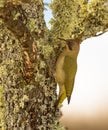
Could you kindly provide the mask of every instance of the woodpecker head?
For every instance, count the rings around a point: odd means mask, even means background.
[[[79,49],[80,41],[77,39],[67,39],[57,38],[64,41],[65,41],[66,45],[66,49],[71,50],[69,51],[76,50],[78,47]]]

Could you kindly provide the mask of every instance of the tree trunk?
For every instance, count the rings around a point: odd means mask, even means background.
[[[4,116],[0,117],[3,122],[3,117],[5,122],[1,127],[5,130],[65,130],[59,123],[59,119],[61,115],[59,109],[55,108],[55,103],[57,98],[56,91],[56,84],[52,72],[51,66],[54,66],[55,60],[56,58],[50,62],[52,52],[55,56],[54,50],[47,40],[47,33],[43,14],[44,6],[42,0],[21,0],[25,2],[25,3],[20,2],[11,0],[10,2],[5,2],[4,6],[0,8],[0,66],[0,88],[3,88],[3,92],[4,100],[2,100],[3,104],[0,106],[4,113],[2,113]]]

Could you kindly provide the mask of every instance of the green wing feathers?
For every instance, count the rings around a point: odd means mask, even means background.
[[[69,105],[71,99],[71,95],[74,87],[74,78],[71,82],[73,83],[69,84],[72,86],[70,87],[69,88],[67,83],[65,86],[66,90],[66,94],[68,102]]]
[[[57,81],[60,89],[59,92],[59,96],[56,106],[60,107],[62,103],[66,98],[67,96],[68,104],[70,103],[71,96],[73,89],[74,85],[74,81],[77,68],[76,57],[75,59],[74,55],[68,55],[64,57],[64,63],[62,67],[62,71],[61,71],[58,69],[59,70],[56,76],[57,77]]]
[[[76,58],[70,56],[66,56],[64,60],[64,66],[63,67],[65,75],[65,80],[64,84],[66,92],[66,96],[68,101],[68,105],[70,103],[71,95],[73,90],[75,77],[77,69],[77,63]]]

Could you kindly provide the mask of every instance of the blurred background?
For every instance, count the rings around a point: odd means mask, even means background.
[[[66,100],[64,101],[63,106],[61,109],[63,115],[61,119],[61,123],[69,129],[67,130],[108,130],[108,32],[104,34],[98,37],[96,37],[90,38],[82,42],[78,58],[78,68],[74,87],[74,91],[73,91],[70,104],[68,105]],[[46,6],[47,10],[44,11],[46,23],[49,29],[50,27],[49,23],[48,22],[52,16],[51,10]],[[48,3],[52,0],[45,0],[43,1]]]
[[[78,58],[78,68],[76,76],[75,84],[73,93],[72,94],[70,105],[67,105],[67,101],[65,100],[61,109],[63,113],[63,115],[61,119],[61,122],[71,130],[108,130],[108,32],[98,37],[88,39],[84,41],[81,45],[80,52]]]

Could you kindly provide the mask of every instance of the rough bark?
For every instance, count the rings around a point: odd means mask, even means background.
[[[61,114],[58,109],[55,109],[55,104],[57,96],[56,93],[56,85],[55,80],[53,76],[51,65],[53,68],[56,58],[51,61],[52,54],[56,55],[52,47],[48,42],[47,33],[43,14],[44,6],[42,0],[29,0],[29,2],[26,0],[23,2],[15,2],[11,1],[5,3],[3,7],[0,8],[0,66],[0,88],[3,88],[2,91],[4,98],[2,107],[4,112],[4,123],[1,129],[10,130],[65,130],[59,123],[59,118]]]

